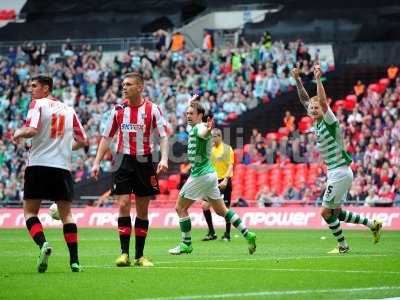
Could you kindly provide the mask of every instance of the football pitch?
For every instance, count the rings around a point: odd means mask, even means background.
[[[349,254],[332,256],[325,253],[334,247],[335,243],[328,230],[256,230],[258,246],[256,254],[250,256],[247,251],[247,245],[241,237],[235,235],[231,242],[214,241],[200,242],[206,230],[195,229],[193,233],[194,251],[191,255],[173,256],[167,253],[168,249],[177,245],[180,234],[178,230],[150,229],[144,254],[156,264],[151,268],[116,268],[114,262],[119,253],[119,242],[116,230],[90,229],[80,229],[80,262],[86,270],[82,273],[72,273],[69,268],[67,247],[64,242],[61,229],[45,229],[47,239],[53,247],[53,253],[50,258],[47,273],[39,274],[36,270],[36,260],[39,250],[31,240],[26,230],[10,230],[0,229],[0,299],[93,299],[149,299],[299,299],[368,299],[400,297],[400,232],[383,231],[382,238],[379,244],[373,245],[369,230],[344,231],[352,250]],[[131,256],[134,252],[134,236],[131,241]]]

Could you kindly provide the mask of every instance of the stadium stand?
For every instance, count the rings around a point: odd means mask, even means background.
[[[43,68],[55,76],[54,96],[76,107],[91,138],[91,145],[88,150],[88,159],[83,159],[83,152],[75,161],[75,182],[87,179],[99,137],[100,125],[110,104],[120,100],[119,78],[121,74],[129,70],[140,69],[147,77],[146,94],[160,103],[167,115],[172,131],[176,132],[185,127],[184,115],[186,99],[195,90],[204,90],[202,102],[214,115],[219,125],[229,122],[253,105],[268,103],[273,96],[265,89],[258,90],[259,75],[274,78],[279,70],[286,76],[282,85],[286,86],[287,72],[291,63],[279,68],[273,68],[274,58],[269,62],[262,53],[257,57],[251,55],[250,49],[240,49],[244,61],[241,73],[234,73],[229,59],[225,60],[208,52],[180,52],[180,58],[168,51],[163,59],[163,53],[132,49],[102,69],[101,64],[104,53],[101,48],[92,49],[90,45],[75,46],[67,41],[62,48],[58,61],[52,65],[48,64],[50,57],[45,44],[39,46],[28,44],[15,48],[11,47],[1,61],[2,69],[0,134],[2,138],[0,160],[2,171],[2,204],[13,203],[20,204],[25,152],[23,148],[15,149],[9,140],[13,131],[21,125],[27,110],[29,99],[27,92],[28,73]],[[364,204],[372,184],[379,198],[377,202],[384,202],[390,205],[398,202],[399,192],[398,186],[394,185],[399,166],[395,153],[399,131],[397,95],[400,84],[393,79],[383,78],[376,83],[369,85],[358,102],[356,95],[350,95],[333,103],[333,109],[345,125],[346,141],[354,158],[356,175],[352,196],[357,199],[357,204]],[[244,198],[252,205],[256,205],[256,196],[263,185],[276,187],[272,193],[281,198],[280,204],[311,203],[317,199],[324,187],[316,185],[316,178],[325,174],[323,167],[314,163],[318,158],[313,135],[307,133],[311,125],[309,117],[303,117],[296,122],[288,111],[289,126],[285,125],[275,132],[266,134],[264,139],[260,133],[255,136],[251,144],[235,150],[237,160],[242,163],[237,166],[234,184],[233,199]],[[178,181],[175,174],[165,183],[161,182],[162,195],[159,203],[172,200],[177,193]],[[258,59],[266,65],[271,64],[266,73],[263,68],[253,70],[251,63]],[[302,46],[297,40],[288,47],[294,51],[287,59],[293,64],[295,50]],[[301,202],[284,201],[282,197],[286,193],[294,193]],[[306,161],[297,166],[294,156],[296,148],[300,157],[306,157]],[[303,186],[313,191],[312,195],[300,197]],[[280,42],[274,42],[271,53],[282,49]],[[377,153],[390,153],[389,157],[377,159]],[[372,156],[378,164],[372,168],[369,164]],[[167,74],[174,74],[172,79],[167,79]],[[103,166],[106,171],[109,167],[109,162]],[[294,132],[299,132],[300,136],[294,137]],[[389,192],[385,181],[391,185]],[[288,149],[284,155],[280,149]],[[258,167],[265,164],[261,172]],[[245,76],[249,76],[248,81],[243,80]],[[156,62],[149,58],[156,57]],[[224,50],[216,54],[222,55]],[[381,136],[386,138],[381,142]]]

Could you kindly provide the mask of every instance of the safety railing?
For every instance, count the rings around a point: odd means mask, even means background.
[[[93,50],[100,46],[103,48],[103,51],[125,51],[132,47],[138,48],[141,47],[152,49],[154,48],[157,41],[155,37],[147,35],[143,35],[141,36],[132,37],[124,38],[115,38],[93,39],[73,39],[67,40],[63,39],[57,40],[44,40],[24,41],[26,42],[18,41],[4,41],[0,42],[0,53],[6,53],[10,46],[16,47],[31,42],[38,46],[46,42],[49,52],[57,52],[61,50],[62,45],[68,43],[73,45],[80,46],[84,44],[90,44]]]

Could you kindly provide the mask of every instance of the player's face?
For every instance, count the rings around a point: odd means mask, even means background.
[[[38,82],[37,80],[32,80],[29,87],[29,91],[31,94],[31,98],[34,99],[41,99],[47,97],[49,94],[49,88],[47,85],[43,85]]]
[[[134,78],[125,78],[122,83],[123,95],[124,98],[132,99],[136,98],[141,95],[141,94],[143,90],[143,84],[142,84]]]
[[[317,99],[315,99],[311,101],[308,108],[308,115],[315,120],[319,119],[323,117],[323,112],[321,107]]]
[[[190,125],[194,125],[200,123],[202,119],[202,114],[198,114],[197,110],[192,107],[189,107],[186,114],[187,118],[187,123]]]
[[[222,141],[222,138],[220,134],[218,133],[213,133],[212,136],[212,141],[214,146],[218,146]]]

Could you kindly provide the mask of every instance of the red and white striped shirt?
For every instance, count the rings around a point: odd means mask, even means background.
[[[32,138],[32,145],[29,151],[27,166],[46,166],[71,170],[71,165],[72,147],[74,139],[81,140],[87,140],[84,130],[73,108],[72,108],[61,102],[46,98],[33,100],[30,105],[25,126],[38,129],[38,133]]]
[[[128,100],[126,100],[120,105],[115,106],[111,113],[111,115],[102,135],[111,138],[113,137],[118,130],[117,152],[122,154],[137,155],[147,155],[151,154],[151,135],[156,131],[161,138],[167,136],[167,129],[166,122],[160,109],[157,105],[146,99],[141,105],[137,107],[130,105]]]

